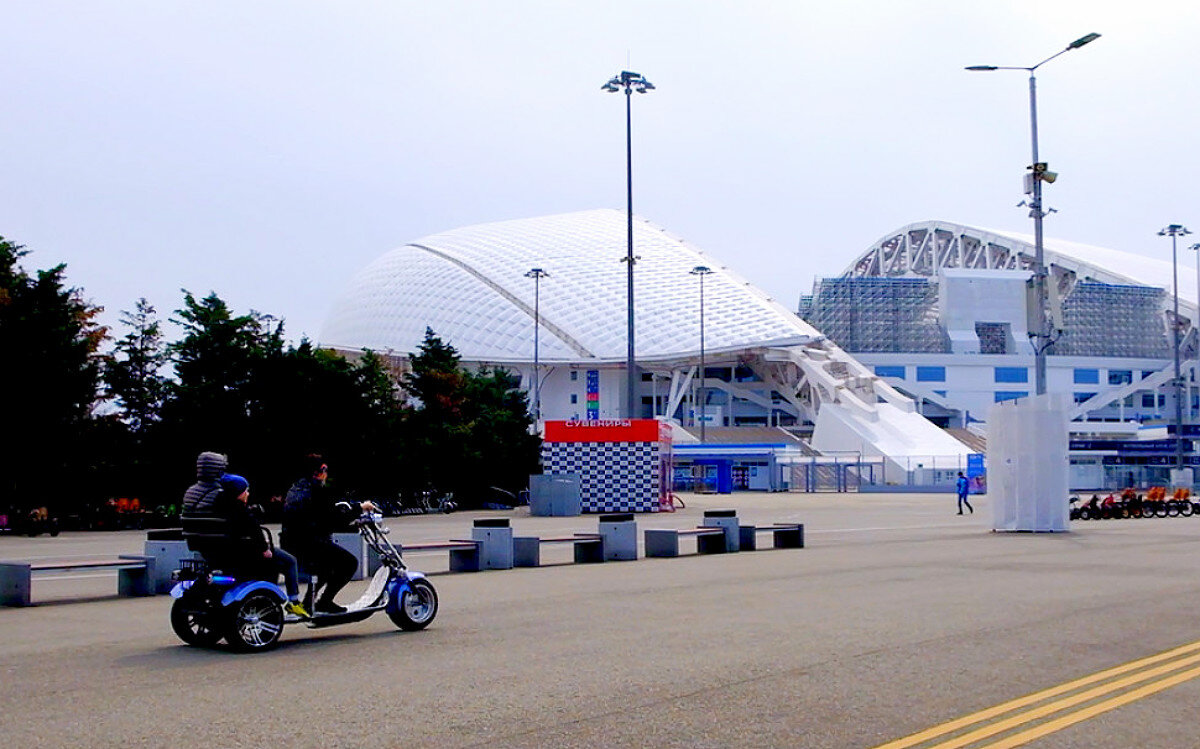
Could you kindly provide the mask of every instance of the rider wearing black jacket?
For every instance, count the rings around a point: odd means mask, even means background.
[[[336,545],[332,539],[333,531],[346,525],[349,518],[337,507],[338,501],[327,489],[328,467],[320,455],[312,454],[305,457],[306,474],[289,489],[284,501],[280,545],[296,556],[306,570],[317,577],[323,587],[313,609],[319,613],[340,613],[347,610],[334,601],[335,596],[351,580],[359,562],[352,553]],[[357,509],[365,511],[374,509],[372,502],[358,504]]]

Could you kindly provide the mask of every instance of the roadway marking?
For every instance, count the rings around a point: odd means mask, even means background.
[[[953,749],[973,744],[1069,709],[1074,711],[978,747],[992,749],[1008,749],[1019,746],[1108,711],[1200,676],[1200,665],[1182,670],[1200,662],[1200,642],[1195,642],[1146,658],[1124,664],[963,717],[879,746],[875,749],[904,749],[921,745],[929,749]],[[956,735],[938,743],[930,742],[976,725],[974,730]],[[1026,708],[1030,708],[994,723],[989,720]],[[1094,700],[1115,694],[1104,701]]]

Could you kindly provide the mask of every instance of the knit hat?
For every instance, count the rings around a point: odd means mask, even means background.
[[[237,497],[249,489],[249,484],[247,480],[239,475],[226,473],[221,476],[220,481],[223,490],[233,497]]]

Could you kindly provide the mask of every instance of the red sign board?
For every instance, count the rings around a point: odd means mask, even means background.
[[[661,438],[660,433],[660,422],[653,419],[617,419],[607,420],[590,420],[546,421],[543,441],[548,442],[659,442]]]

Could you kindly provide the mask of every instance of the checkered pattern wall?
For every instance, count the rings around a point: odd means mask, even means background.
[[[588,513],[633,512],[657,512],[660,508],[660,446],[658,442],[544,442],[542,449],[543,466],[546,474],[578,474],[581,478],[581,510]]]

